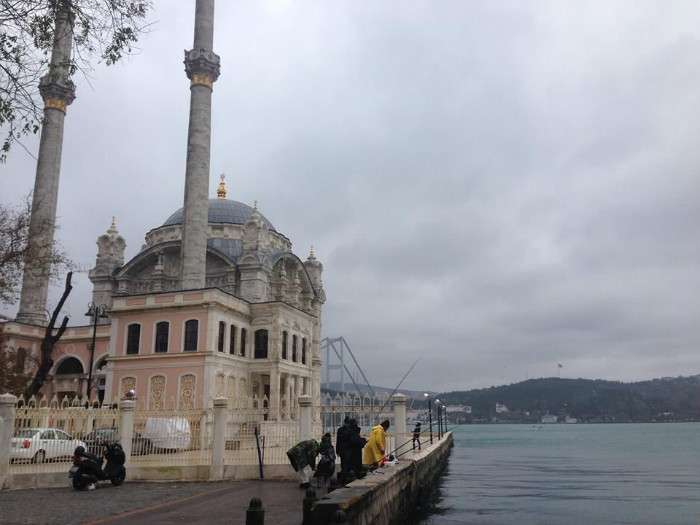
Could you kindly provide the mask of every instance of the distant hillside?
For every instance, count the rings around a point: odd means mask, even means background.
[[[700,421],[700,375],[688,377],[666,378],[632,383],[598,380],[549,378],[533,379],[514,384],[469,391],[440,393],[439,398],[447,405],[471,405],[471,414],[463,413],[464,419],[482,421],[538,422],[543,414],[549,413],[563,418],[568,416],[577,418],[581,422],[633,422],[670,421]],[[508,412],[496,413],[495,407],[497,403],[507,406]]]

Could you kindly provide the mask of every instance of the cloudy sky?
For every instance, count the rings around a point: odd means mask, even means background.
[[[442,391],[484,387],[549,376],[634,380],[700,373],[700,4],[696,0],[622,1],[278,1],[244,0],[217,4],[214,51],[221,55],[221,76],[214,86],[210,192],[214,197],[219,174],[226,173],[229,197],[251,205],[257,199],[261,212],[294,243],[294,251],[305,260],[311,244],[325,268],[324,338],[344,336],[371,383],[394,388],[415,361],[421,359],[401,387]],[[77,96],[67,115],[59,200],[59,241],[85,268],[94,265],[96,237],[108,229],[112,215],[128,244],[127,259],[138,253],[146,232],[159,225],[183,203],[189,84],[183,70],[183,50],[192,48],[194,1],[156,0],[152,31],[139,43],[140,51],[124,63],[110,68],[98,65],[88,78],[77,77]],[[0,167],[0,203],[17,203],[33,188],[37,140],[29,140]],[[80,274],[68,307],[73,324],[85,324],[91,286],[86,274]]]

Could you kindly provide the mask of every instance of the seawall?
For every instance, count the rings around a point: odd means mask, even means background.
[[[422,505],[437,481],[445,466],[453,444],[452,433],[446,433],[441,440],[434,440],[433,445],[428,446],[420,453],[401,456],[397,465],[377,469],[378,474],[370,474],[328,494],[313,505],[311,515],[313,525],[330,524],[336,511],[341,510],[345,512],[348,525],[399,525],[417,508]]]

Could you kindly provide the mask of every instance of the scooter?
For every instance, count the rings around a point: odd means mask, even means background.
[[[81,490],[86,488],[97,488],[97,482],[101,480],[109,480],[115,486],[121,485],[124,481],[126,476],[125,461],[125,453],[119,443],[111,443],[105,445],[105,453],[103,459],[87,451],[81,446],[76,447],[73,458],[73,466],[69,471],[69,478],[72,478],[73,487],[77,490]],[[107,462],[103,470],[102,465],[105,458]]]

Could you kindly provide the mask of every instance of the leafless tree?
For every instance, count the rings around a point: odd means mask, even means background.
[[[31,209],[31,199],[28,195],[22,204],[14,207],[0,204],[0,303],[13,304],[17,299],[21,286],[23,270],[27,248],[27,242]],[[52,249],[47,251],[48,260],[40,261],[39,266],[47,269],[46,279],[57,280],[59,275],[65,274],[67,270],[77,269],[75,264],[55,241]],[[48,228],[52,226],[47,223],[44,227]]]
[[[72,280],[72,272],[68,272],[64,291],[57,305],[53,311],[49,322],[45,330],[44,337],[41,344],[41,351],[39,361],[39,365],[33,378],[24,391],[25,398],[28,398],[38,393],[45,381],[54,364],[53,355],[54,348],[66,330],[69,318],[64,316],[59,329],[55,328],[58,317],[63,306],[72,289],[71,278]]]

